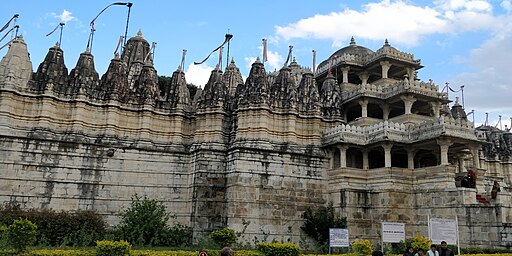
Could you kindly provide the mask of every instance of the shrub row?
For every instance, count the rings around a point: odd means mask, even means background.
[[[0,206],[0,225],[8,226],[12,224],[15,219],[21,218],[28,219],[38,227],[36,235],[36,244],[46,246],[87,246],[94,245],[94,241],[103,239],[106,232],[106,223],[99,214],[90,211],[68,212],[63,211],[59,212],[51,210],[21,210],[20,206],[11,203]]]
[[[257,249],[266,256],[298,256],[301,252],[300,248],[296,245],[292,243],[268,243],[262,242],[257,244]]]

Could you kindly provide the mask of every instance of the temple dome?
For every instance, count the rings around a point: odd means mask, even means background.
[[[370,55],[374,53],[373,51],[365,47],[357,45],[353,37],[352,36],[349,46],[347,46],[338,50],[332,54],[329,58],[329,59],[333,57],[334,56],[341,56],[345,54],[357,55],[362,56],[366,56]]]

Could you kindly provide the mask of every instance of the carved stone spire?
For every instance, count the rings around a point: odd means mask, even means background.
[[[266,76],[266,72],[264,66],[258,58],[257,58],[251,69],[248,77],[244,85],[241,89],[239,96],[239,100],[238,107],[242,107],[251,106],[257,104],[262,104],[268,106],[269,94],[269,85]]]
[[[63,51],[58,45],[54,45],[56,46],[51,47],[44,60],[39,66],[36,73],[34,73],[33,78],[33,83],[30,89],[37,92],[42,93],[46,91],[64,91],[68,83],[68,71],[64,63],[64,56]]]
[[[243,79],[239,69],[235,64],[234,59],[232,59],[230,64],[229,65],[226,69],[224,74],[223,75],[223,81],[227,88],[229,93],[229,95],[232,99],[234,97],[236,92],[236,87],[237,89],[238,85],[243,84]]]
[[[102,76],[99,88],[92,92],[92,96],[91,97],[102,101],[117,100],[121,102],[126,102],[126,96],[129,90],[126,72],[126,63],[122,62],[119,58],[115,58],[111,60],[111,62],[106,73]]]
[[[7,53],[0,62],[0,88],[5,87],[14,88],[12,89],[22,90],[26,89],[27,84],[32,74],[32,66],[26,44],[24,41],[22,36],[18,36],[12,43]]]
[[[153,66],[148,62],[143,67],[139,77],[135,82],[134,86],[131,90],[130,100],[129,101],[130,103],[139,105],[148,104],[155,106],[159,96],[158,77],[157,73]]]
[[[296,105],[296,87],[295,80],[291,76],[291,69],[288,67],[283,67],[280,71],[277,77],[271,87],[271,106],[276,109],[295,109]]]
[[[94,64],[94,60],[93,56],[90,52],[86,50],[85,52],[81,53],[75,68],[71,70],[69,77],[69,84],[64,93],[68,95],[76,96],[77,94],[88,95],[92,95],[94,90],[98,89],[99,81],[99,76],[95,69]]]
[[[297,100],[298,98],[298,109],[300,113],[307,114],[319,114],[320,109],[319,94],[313,74],[311,72],[303,74],[302,78],[298,87]]]
[[[320,93],[322,107],[321,105],[322,116],[333,118],[334,117],[340,117],[341,113],[341,94],[335,79],[333,76],[328,76],[324,81],[322,85]]]
[[[185,73],[179,69],[174,71],[171,77],[171,81],[165,93],[164,98],[168,103],[170,108],[175,109],[175,108],[184,109],[190,107],[191,103],[190,95],[185,78]]]
[[[223,75],[221,70],[216,68],[212,71],[209,79],[205,86],[201,97],[199,100],[199,108],[208,108],[223,107],[225,102],[227,102],[227,93],[228,95],[227,88],[223,81]]]
[[[140,29],[136,36],[129,39],[126,44],[122,53],[121,60],[127,64],[128,83],[130,88],[134,88],[133,87],[139,76],[145,63],[146,58],[150,52],[150,46],[148,42],[143,38]]]
[[[451,110],[451,114],[453,118],[458,119],[467,120],[467,116],[462,105],[459,104],[459,99],[457,96],[456,99],[455,103],[452,107]]]

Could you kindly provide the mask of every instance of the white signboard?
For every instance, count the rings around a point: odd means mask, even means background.
[[[454,219],[448,219],[430,218],[430,229],[431,239],[434,244],[438,244],[442,241],[446,241],[448,244],[457,245],[457,221]]]
[[[350,246],[349,239],[349,234],[348,229],[335,228],[331,228],[330,230],[329,228],[329,247],[348,247]]]
[[[389,222],[382,222],[382,242],[397,243],[401,241],[405,241],[405,224],[403,223]]]

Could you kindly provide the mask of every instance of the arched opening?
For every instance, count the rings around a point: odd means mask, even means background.
[[[390,105],[390,109],[389,118],[398,117],[396,116],[404,115],[405,113],[405,107],[403,102],[401,100]]]
[[[392,163],[392,167],[408,168],[408,163],[407,150],[406,152],[403,148],[399,148],[394,146],[392,149],[392,158],[391,156]]]
[[[432,108],[428,102],[420,101],[415,101],[412,106],[411,111],[411,113],[426,116],[434,116]]]
[[[431,151],[427,150],[421,149],[416,154],[414,158],[415,166],[415,168],[420,168],[434,166],[438,166],[439,162],[438,156]]]
[[[362,110],[360,105],[355,105],[348,107],[346,114],[347,118],[347,122],[349,122],[353,121],[362,116],[362,113],[361,115]]]
[[[349,148],[347,151],[347,167],[363,169],[363,157],[362,153],[359,149],[353,148]]]
[[[375,148],[377,149],[373,149],[368,152],[369,166],[370,169],[377,168],[381,168],[385,166],[385,158],[384,154],[383,149],[379,149]]]
[[[370,117],[379,119],[383,119],[383,112],[380,106],[376,104],[372,103],[369,103],[367,109],[367,116]]]

